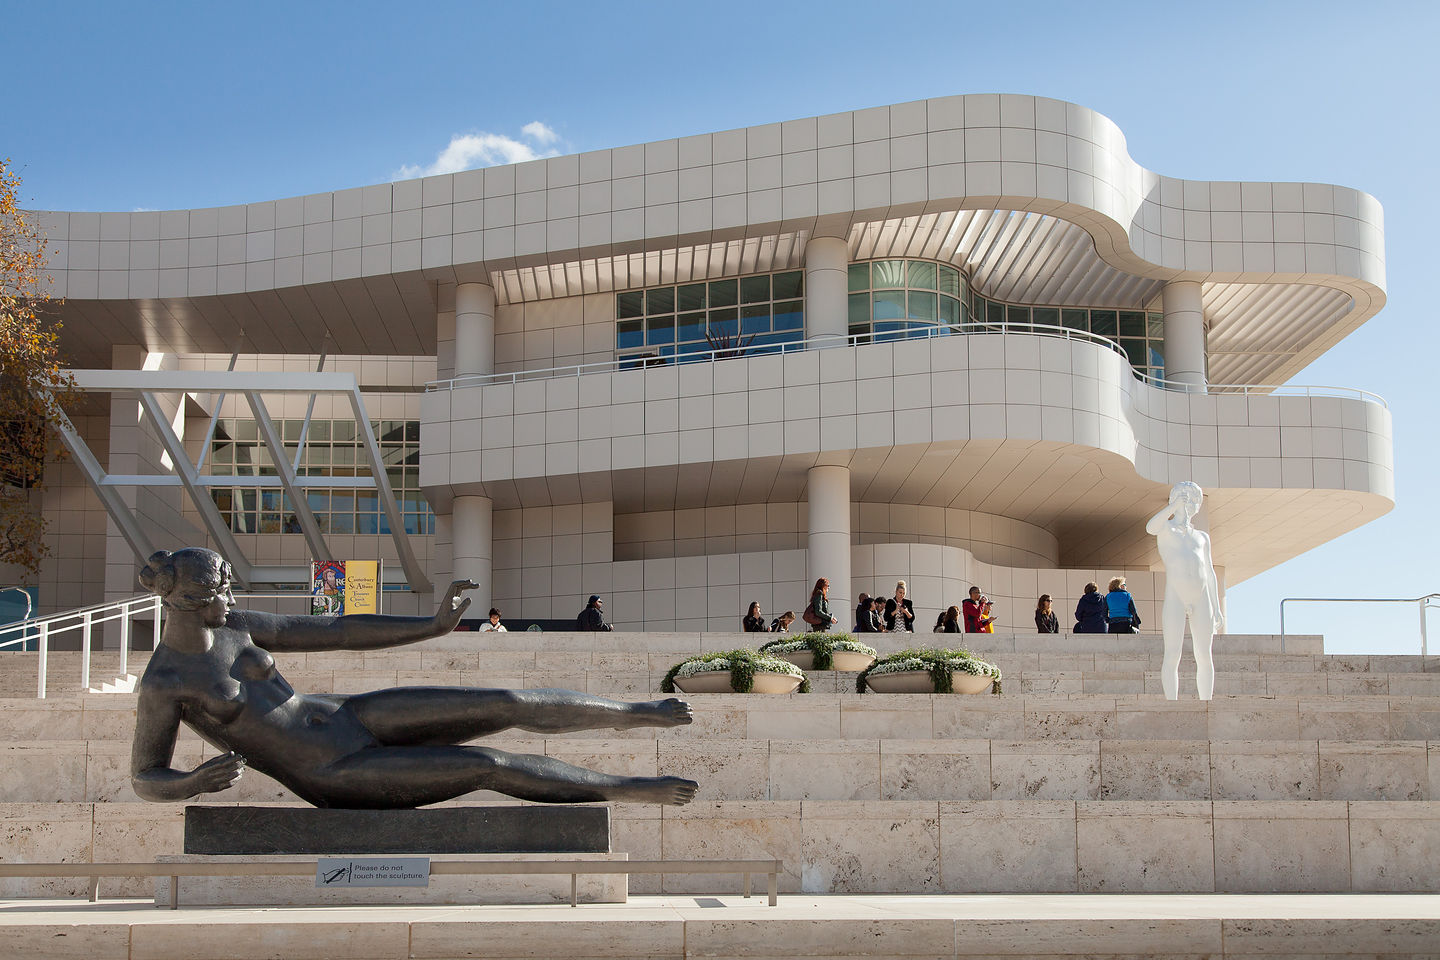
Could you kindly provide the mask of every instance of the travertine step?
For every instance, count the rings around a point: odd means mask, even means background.
[[[16,956],[60,956],[59,944],[70,944],[75,956],[191,960],[198,940],[222,945],[229,960],[314,956],[320,943],[329,956],[359,958],[408,956],[425,960],[482,955],[494,957],[582,957],[603,947],[603,956],[674,960],[741,956],[755,960],[821,956],[837,960],[880,957],[957,960],[995,960],[997,944],[1010,956],[1052,960],[1159,957],[1175,960],[1244,960],[1290,958],[1433,960],[1440,935],[1440,912],[1432,896],[1226,895],[1194,896],[1083,894],[967,896],[785,896],[772,908],[727,889],[711,897],[633,896],[626,906],[588,905],[570,922],[552,906],[390,907],[383,910],[228,908],[191,907],[176,915],[144,903],[44,901],[7,904],[5,934]]]
[[[637,776],[680,775],[700,781],[700,799],[715,800],[1349,800],[1440,800],[1440,741],[1070,740],[1015,741],[980,739],[660,739],[532,739],[491,737],[480,742],[497,749],[545,755],[607,772]],[[130,785],[128,740],[52,740],[0,745],[0,802],[139,802]],[[294,801],[288,790],[251,768],[235,787],[207,799],[224,802]],[[174,765],[189,770],[217,752],[214,748],[189,739],[177,748]]]
[[[771,636],[739,633],[532,633],[482,634],[461,632],[410,646],[363,653],[353,651],[291,655],[282,659],[283,669],[305,668],[312,671],[391,670],[492,670],[503,673],[528,670],[557,670],[578,667],[615,671],[643,670],[662,675],[673,663],[699,652],[758,646]],[[884,653],[915,646],[966,646],[1010,671],[1045,669],[1059,671],[1158,669],[1163,644],[1159,635],[1035,635],[1031,634],[945,635],[920,633],[868,635],[862,638]],[[1225,635],[1215,645],[1216,667],[1226,671],[1327,669],[1339,672],[1440,672],[1440,657],[1324,657],[1320,636]],[[0,650],[0,696],[33,696],[36,692],[38,653]],[[80,655],[77,651],[51,650],[48,656],[47,693],[55,695],[80,691]],[[118,650],[94,650],[90,670],[95,683],[121,674]],[[127,672],[142,673],[149,651],[135,650],[130,655]]]
[[[638,858],[697,859],[779,857],[786,863],[781,890],[821,893],[1124,892],[1299,892],[1436,891],[1440,884],[1434,865],[1440,852],[1440,802],[1326,801],[815,801],[698,801],[682,808],[616,805],[613,814],[613,847]],[[181,850],[183,806],[176,804],[114,803],[0,804],[0,845],[14,861],[143,861]],[[82,896],[83,881],[0,880],[0,896]],[[665,893],[734,891],[713,878],[667,875],[662,880]],[[145,895],[146,884],[129,881],[108,895]],[[645,893],[657,881],[634,878],[631,889]]]
[[[786,696],[704,694],[687,696],[695,710],[695,724],[667,730],[590,731],[564,735],[564,739],[942,739],[969,738],[1023,741],[1054,740],[1440,740],[1440,698],[1393,696],[1220,696],[1208,702],[1191,699],[1168,701],[1157,695],[897,695],[816,693]],[[0,742],[43,740],[129,740],[133,732],[135,695],[109,694],[45,699],[0,699]],[[590,692],[623,697],[626,690],[598,684]],[[653,696],[646,691],[633,691],[634,698]],[[381,684],[361,684],[356,688],[365,691]],[[536,686],[567,686],[542,680]]]

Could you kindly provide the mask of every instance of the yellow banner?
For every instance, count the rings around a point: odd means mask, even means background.
[[[345,588],[344,611],[345,615],[356,614],[379,614],[380,578],[381,565],[379,561],[367,560],[347,560],[345,564]]]

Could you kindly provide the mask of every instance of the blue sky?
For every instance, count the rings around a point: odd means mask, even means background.
[[[1386,209],[1389,303],[1379,315],[1296,378],[1295,382],[1359,387],[1385,395],[1394,410],[1399,503],[1389,516],[1229,591],[1232,630],[1254,633],[1278,629],[1277,601],[1284,596],[1414,596],[1440,589],[1432,541],[1440,533],[1426,498],[1436,494],[1435,305],[1423,287],[1434,271],[1436,192],[1439,5],[1418,2],[1008,3],[543,3],[292,3],[8,4],[3,12],[11,86],[0,146],[23,176],[27,206],[71,210],[169,209],[251,202],[379,182],[436,163],[448,146],[476,164],[489,157],[596,149],[923,98],[973,92],[1015,92],[1057,97],[1094,108],[1118,122],[1138,163],[1168,175],[1204,179],[1305,180],[1345,184],[1377,195]],[[1302,609],[1287,615],[1290,629],[1329,633],[1332,649],[1410,652],[1419,649],[1415,612],[1352,606]]]

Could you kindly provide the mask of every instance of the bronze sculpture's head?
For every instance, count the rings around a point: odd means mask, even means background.
[[[145,589],[161,597],[166,607],[182,611],[196,611],[210,605],[219,594],[228,590],[231,574],[230,564],[216,552],[203,548],[186,548],[173,552],[159,551],[151,555],[146,566],[139,575],[139,581]]]

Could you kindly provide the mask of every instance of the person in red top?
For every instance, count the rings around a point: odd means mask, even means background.
[[[969,598],[962,603],[962,607],[966,633],[977,633],[986,632],[985,628],[994,622],[994,618],[987,615],[986,607],[988,602],[978,586],[972,586],[969,591]]]

